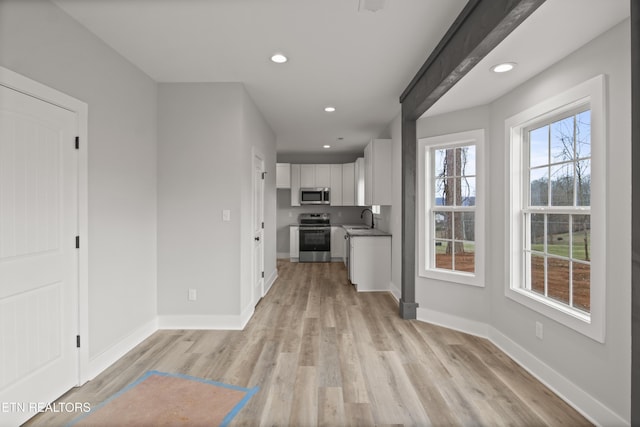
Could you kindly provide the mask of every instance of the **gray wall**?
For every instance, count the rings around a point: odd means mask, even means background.
[[[490,191],[488,242],[493,251],[489,257],[487,281],[491,295],[490,303],[493,326],[623,418],[628,421],[630,412],[630,348],[631,245],[629,228],[631,221],[631,166],[630,45],[629,20],[620,24],[491,105],[491,132],[488,156],[491,160],[489,181]],[[508,256],[505,245],[506,227],[504,181],[506,175],[504,129],[504,119],[599,74],[606,74],[608,79],[607,198],[607,279],[606,302],[606,342],[601,344],[529,310],[505,297],[504,290]],[[535,320],[544,322],[544,341],[535,338]]]
[[[485,325],[498,331],[545,368],[547,374],[554,371],[600,402],[627,423],[630,415],[631,315],[630,307],[631,287],[631,248],[629,227],[624,224],[631,224],[630,105],[630,60],[629,23],[628,19],[514,90],[488,105],[419,120],[417,128],[418,138],[482,128],[486,129],[488,188],[486,231],[487,257],[485,288],[471,287],[416,277],[416,299],[420,306],[419,311],[425,309],[456,317],[456,325],[474,325],[476,332]],[[608,237],[606,311],[606,342],[601,344],[545,317],[505,297],[507,263],[505,182],[506,170],[504,124],[506,119],[554,95],[599,74],[606,74],[608,78],[608,96],[607,225]],[[388,127],[395,146],[392,157],[394,198],[393,206],[382,210],[385,217],[382,222],[395,236],[401,234],[401,187],[400,162],[401,130],[399,117]],[[399,290],[401,282],[401,254],[398,239],[394,239],[392,250],[392,282]],[[535,321],[544,323],[544,341],[535,337]]]
[[[0,1],[0,65],[33,79],[85,102],[89,105],[89,173],[88,179],[89,203],[89,355],[91,360],[155,318],[156,308],[156,113],[157,87],[155,82],[49,1],[32,0],[28,1]]]
[[[252,195],[252,149],[264,159],[268,178],[265,190],[265,232],[266,278],[275,273],[275,137],[240,83],[164,83],[159,85],[159,150],[158,257],[159,263],[158,286],[158,315],[240,315],[249,302],[251,289]],[[198,301],[187,301],[188,288],[197,289]],[[231,222],[222,222],[222,210],[231,210]]]

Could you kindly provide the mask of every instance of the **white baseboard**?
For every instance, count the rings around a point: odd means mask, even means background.
[[[390,291],[394,298],[399,302],[399,301],[401,297],[401,289],[396,286],[393,282],[390,282]]]
[[[594,424],[604,426],[626,426],[630,423],[614,412],[542,361],[505,335],[494,328],[490,328],[488,339],[532,375],[549,388]]]
[[[202,329],[219,330],[242,330],[245,324],[249,320],[244,318],[243,314],[239,315],[164,315],[158,316],[158,329],[176,330],[181,329],[193,329],[198,330]]]
[[[277,259],[289,259],[290,257],[290,252],[281,252],[277,253]]]
[[[528,372],[545,385],[594,424],[604,426],[614,425],[619,426],[628,426],[629,422],[621,417],[610,409],[539,359],[508,337],[493,327],[483,323],[424,308],[417,308],[417,319],[429,323],[488,339],[490,341]]]
[[[488,325],[484,323],[475,321],[460,317],[428,309],[417,307],[417,320],[438,325],[469,334],[484,338],[488,338]]]
[[[82,383],[91,380],[121,358],[127,353],[158,330],[158,319],[154,318],[131,333],[110,347],[99,354],[89,359],[88,369],[81,379]]]
[[[278,271],[276,267],[265,281],[264,290],[264,296],[268,293],[272,286],[274,284],[278,277]]]

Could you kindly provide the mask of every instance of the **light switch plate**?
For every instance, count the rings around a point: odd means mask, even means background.
[[[222,213],[222,220],[226,222],[231,221],[231,214],[230,210],[223,210]]]

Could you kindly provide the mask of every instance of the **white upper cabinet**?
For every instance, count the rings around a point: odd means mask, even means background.
[[[291,189],[291,169],[289,163],[277,163],[276,172],[276,189]]]
[[[355,163],[342,164],[342,206],[355,206]]]
[[[291,188],[291,206],[300,206],[299,197],[299,192],[301,185],[301,165],[297,164],[291,164],[290,172]]]
[[[355,202],[356,206],[366,206],[365,203],[365,158],[357,158],[355,164],[355,170],[354,174],[355,180],[355,184],[354,188],[355,194]]]
[[[310,164],[301,164],[300,167],[300,188],[310,188],[317,187],[316,182],[316,165]]]
[[[364,204],[368,206],[373,205],[391,205],[391,182],[392,178],[391,169],[392,143],[390,139],[377,139],[372,141],[365,147],[364,168]]]
[[[315,187],[327,188],[331,186],[331,164],[316,164],[315,167]]]
[[[344,206],[343,195],[343,164],[331,164],[330,167],[330,201],[331,205],[336,206]]]

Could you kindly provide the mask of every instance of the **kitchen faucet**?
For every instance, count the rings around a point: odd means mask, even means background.
[[[374,215],[371,209],[367,208],[361,212],[361,219],[365,218],[364,217],[364,213],[367,211],[369,211],[371,214],[371,227],[373,230],[374,226]]]

